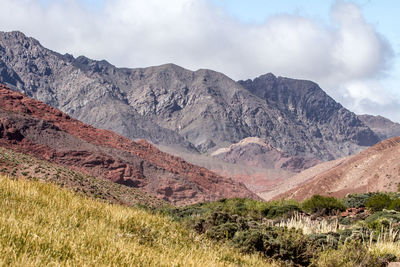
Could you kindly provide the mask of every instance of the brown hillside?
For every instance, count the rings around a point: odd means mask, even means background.
[[[18,153],[10,149],[0,147],[0,174],[16,178],[22,177],[29,180],[38,180],[42,182],[49,182],[74,191],[86,196],[103,200],[111,203],[129,206],[142,205],[149,207],[158,207],[169,204],[158,198],[154,197],[139,189],[126,186],[113,182],[107,179],[97,178],[44,160],[40,160],[36,158],[22,153]]]
[[[162,152],[146,141],[135,142],[107,130],[99,130],[74,119],[54,108],[16,92],[12,91],[0,84],[0,146],[8,148],[62,165],[74,168],[94,176],[106,178],[118,183],[139,188],[158,197],[179,205],[231,197],[244,197],[257,198],[244,185],[218,175],[206,169],[190,164],[179,158]]]
[[[287,186],[283,186],[272,194],[265,193],[264,198],[293,198],[299,200],[303,200],[315,194],[330,195],[328,196],[343,197],[349,193],[358,193],[382,191],[397,191],[400,180],[400,137],[395,137],[381,142],[374,146],[354,156],[318,165],[297,175],[291,179],[291,184],[296,185],[291,188]],[[317,171],[319,167],[320,172]]]

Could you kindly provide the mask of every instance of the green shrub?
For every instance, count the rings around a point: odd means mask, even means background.
[[[216,212],[222,212],[231,216],[236,215],[258,221],[265,217],[272,219],[272,218],[283,217],[290,217],[296,211],[301,211],[300,204],[294,200],[286,200],[265,202],[248,199],[236,198],[232,199],[222,199],[218,201],[202,203],[181,207],[167,207],[159,211],[161,213],[170,215],[176,220],[189,219],[196,216],[207,216]]]
[[[367,218],[365,220],[366,225],[370,228],[378,231],[382,231],[382,227],[387,229],[389,226],[390,222],[395,223],[399,223],[400,221],[400,211],[399,213],[395,213],[386,211],[380,211],[373,214]],[[394,227],[397,228],[393,230],[396,230],[396,232],[398,227]]]
[[[214,212],[207,217],[206,222],[207,223],[213,226],[216,226],[227,223],[228,222],[235,222],[235,221],[234,217],[227,213],[223,212]]]
[[[343,199],[343,203],[347,208],[351,208],[353,207],[355,208],[366,207],[366,204],[369,199],[374,196],[378,194],[376,193],[365,193],[363,194],[351,194],[347,196]]]
[[[293,215],[296,211],[301,211],[300,205],[297,203],[298,204],[284,203],[277,203],[276,205],[272,205],[264,210],[263,209],[263,214],[266,218],[271,219],[277,218],[280,217],[289,217]]]
[[[389,195],[381,193],[372,197],[367,201],[366,206],[369,209],[374,212],[381,211],[384,209],[388,208],[391,204],[392,201]]]
[[[339,233],[329,232],[331,233],[327,233],[313,234],[309,235],[308,238],[311,242],[315,244],[319,247],[325,250],[325,249],[332,248],[337,249],[340,241],[341,239],[341,234]]]
[[[243,252],[247,253],[260,252],[264,252],[264,236],[260,231],[256,230],[245,230],[247,231],[243,231],[237,232],[232,240],[232,244]]]
[[[287,262],[292,262],[298,265],[305,266],[309,265],[313,256],[318,252],[316,247],[313,243],[308,240],[307,236],[303,235],[301,230],[297,230],[293,228],[289,229],[287,228],[278,227],[274,228],[266,228],[266,239],[264,239],[264,245],[268,256],[275,258],[280,259]],[[276,245],[279,245],[278,249],[276,249]]]
[[[262,216],[262,212],[269,204],[266,202],[258,201],[249,199],[235,198],[230,199],[221,199],[223,200],[208,203],[202,208],[206,208],[210,212],[220,211],[232,215],[236,215],[249,217],[255,219],[261,219],[263,215]]]
[[[310,198],[306,200],[302,203],[302,207],[305,211],[313,213],[323,214],[327,215],[329,214],[333,214],[339,211],[344,211],[346,208],[341,201],[335,198],[331,197],[326,197],[319,195],[315,195]]]
[[[206,231],[206,235],[210,238],[218,240],[230,240],[238,230],[238,225],[235,223],[228,223],[230,222],[222,224],[221,225],[213,226],[209,229]]]
[[[379,211],[381,212],[377,212],[371,215],[367,218],[365,220],[366,223],[368,223],[379,218],[386,218],[390,219],[395,222],[400,222],[400,213],[394,212],[396,213],[385,211]]]
[[[260,252],[269,258],[276,259],[286,262],[285,267],[295,263],[295,266],[305,266],[309,265],[314,255],[319,252],[316,245],[312,242],[299,230],[280,227],[267,227],[261,231],[252,229],[244,231],[238,231],[234,236],[231,242],[234,246],[245,252]]]
[[[222,212],[215,212],[210,214],[201,216],[195,216],[187,220],[187,225],[198,233],[202,233],[209,232],[207,235],[212,238],[220,240],[228,236],[229,240],[237,230],[245,230],[249,228],[249,224],[248,226],[249,219],[236,215],[232,215]],[[225,233],[228,232],[228,235]]]
[[[399,198],[392,200],[390,206],[388,207],[391,211],[392,210],[400,211],[400,198]]]
[[[374,230],[379,231],[382,229],[386,229],[389,228],[391,222],[390,219],[386,218],[379,218],[375,220],[369,222],[368,225],[369,228]]]
[[[354,222],[353,218],[349,217],[344,217],[339,219],[339,223],[342,225],[350,225]]]

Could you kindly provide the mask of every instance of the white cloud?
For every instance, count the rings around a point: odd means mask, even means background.
[[[356,80],[345,83],[339,87],[341,93],[341,103],[347,106],[351,106],[353,111],[359,114],[364,114],[381,115],[389,118],[395,121],[400,121],[400,116],[399,111],[400,103],[399,99],[385,88],[379,80]]]
[[[366,22],[359,7],[352,3],[339,1],[332,8],[330,25],[322,25],[314,20],[300,15],[278,15],[271,17],[262,24],[245,24],[232,17],[206,0],[106,0],[103,9],[90,11],[76,0],[63,0],[53,1],[46,7],[42,7],[39,0],[0,0],[0,8],[3,12],[0,21],[0,30],[19,30],[38,39],[47,47],[63,53],[71,53],[77,56],[82,54],[97,59],[106,59],[117,66],[142,67],[172,62],[191,69],[208,68],[220,71],[235,79],[248,79],[269,72],[284,76],[308,79],[316,81],[331,95],[346,106],[356,111],[374,113],[373,106],[382,107],[394,102],[391,97],[382,97],[384,89],[379,82],[383,78],[393,56],[392,48],[376,31],[373,25]],[[394,110],[390,115],[400,121],[400,115]]]

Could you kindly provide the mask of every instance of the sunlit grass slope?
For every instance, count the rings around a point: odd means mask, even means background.
[[[59,186],[70,189],[83,195],[104,200],[111,203],[129,205],[127,206],[143,205],[149,207],[156,207],[166,205],[165,201],[153,197],[138,189],[118,184],[106,179],[94,177],[72,169],[57,165],[53,163],[30,156],[26,154],[18,153],[12,150],[0,147],[0,174],[16,177],[23,177],[29,180],[36,180],[53,183]]]
[[[6,265],[13,266],[106,266],[264,266],[269,265],[262,258],[255,255],[243,255],[234,250],[205,239],[191,232],[178,223],[173,222],[166,217],[150,214],[142,210],[117,205],[113,205],[84,197],[51,184],[22,179],[14,180],[0,175],[0,266]]]

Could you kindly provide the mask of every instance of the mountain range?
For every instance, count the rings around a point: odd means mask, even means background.
[[[108,129],[131,139],[144,138],[155,144],[174,148],[177,152],[184,151],[209,154],[220,148],[229,146],[249,137],[261,138],[271,147],[292,156],[325,161],[353,154],[378,142],[380,138],[356,116],[331,98],[315,83],[308,81],[277,77],[272,74],[263,75],[253,80],[235,81],[221,73],[204,69],[193,71],[171,64],[153,67],[132,69],[126,68],[118,68],[105,61],[97,61],[81,56],[76,58],[68,54],[62,55],[45,48],[36,40],[26,36],[20,32],[0,32],[0,80],[12,89],[44,102],[68,114],[72,117],[98,128]]]
[[[0,32],[0,81],[14,91],[27,95],[12,94],[4,86],[4,101],[15,98],[1,114],[5,119],[2,127],[4,146],[22,152],[29,152],[35,156],[65,166],[72,166],[78,170],[146,191],[175,204],[184,204],[235,196],[257,197],[240,182],[266,199],[281,194],[285,184],[293,184],[286,189],[292,189],[311,178],[303,173],[330,169],[334,161],[354,155],[387,138],[400,135],[400,125],[379,116],[357,115],[345,108],[328,95],[314,82],[275,76],[271,72],[253,79],[236,81],[221,73],[205,69],[192,71],[173,64],[141,68],[118,68],[104,60],[98,61],[83,56],[75,57],[69,54],[61,54],[43,47],[40,42],[19,32]],[[20,106],[16,115],[13,104],[27,101],[37,108],[35,112],[29,107]],[[50,112],[46,115],[39,112],[40,107]],[[30,102],[29,97],[42,102]],[[178,158],[164,152],[183,157]]]

